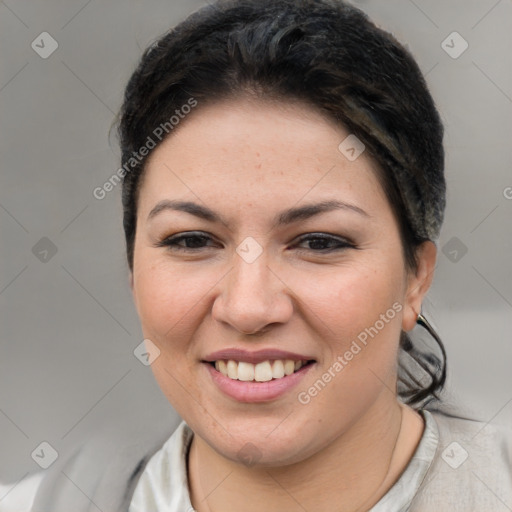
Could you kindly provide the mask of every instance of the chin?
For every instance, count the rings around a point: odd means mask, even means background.
[[[242,464],[247,467],[280,467],[300,462],[308,458],[321,449],[319,442],[326,443],[325,432],[309,432],[304,425],[295,424],[291,425],[282,418],[278,420],[274,417],[265,420],[261,419],[256,423],[254,419],[247,422],[240,421],[234,426],[230,426],[229,433],[220,428],[213,432],[208,426],[203,426],[193,430],[203,439],[221,456],[236,463]],[[316,421],[317,429],[320,425]]]

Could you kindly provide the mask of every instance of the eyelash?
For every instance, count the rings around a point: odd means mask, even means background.
[[[357,248],[354,244],[346,240],[323,233],[315,233],[300,237],[297,243],[301,243],[306,241],[319,240],[326,242],[338,242],[338,247],[328,249],[324,248],[319,250],[309,249],[309,251],[320,254],[325,254],[350,248]],[[198,252],[206,247],[202,247],[191,248],[177,245],[181,240],[194,239],[213,240],[210,236],[203,234],[198,234],[191,233],[187,234],[182,234],[169,237],[161,241],[156,244],[157,247],[166,247],[173,251],[192,252]]]

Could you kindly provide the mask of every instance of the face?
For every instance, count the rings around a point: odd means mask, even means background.
[[[398,226],[378,180],[374,163],[364,152],[352,162],[337,147],[350,133],[303,104],[273,104],[239,99],[198,108],[151,154],[140,190],[132,281],[133,294],[144,335],[161,353],[150,366],[165,396],[193,431],[224,457],[236,461],[255,450],[262,464],[279,465],[301,461],[323,449],[378,405],[395,399],[396,362],[400,329],[410,330],[420,309],[422,289],[405,268]],[[319,204],[330,205],[323,208],[304,208]],[[180,208],[186,202],[198,206]]]

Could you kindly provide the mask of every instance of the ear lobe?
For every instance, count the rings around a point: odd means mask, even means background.
[[[416,273],[410,275],[406,294],[402,320],[402,330],[409,331],[413,329],[416,324],[417,318],[421,310],[423,300],[431,285],[433,278],[437,254],[437,246],[431,241],[425,241],[417,249],[417,255],[418,267]]]

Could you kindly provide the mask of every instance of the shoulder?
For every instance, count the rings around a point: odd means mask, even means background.
[[[444,458],[456,457],[458,451],[462,457],[466,451],[469,457],[480,460],[492,460],[496,468],[499,463],[511,471],[512,451],[512,427],[490,422],[484,422],[479,420],[452,416],[436,411],[431,411],[439,430],[440,443],[445,451]],[[465,462],[461,461],[461,466]]]
[[[512,429],[506,426],[448,415],[439,411],[429,411],[436,423],[439,439],[435,455],[430,468],[422,483],[411,511],[424,512],[434,507],[449,508],[452,512],[462,511],[467,512],[485,510],[499,510],[512,504]]]
[[[31,510],[33,503],[34,497],[44,477],[43,471],[26,475],[16,482],[6,484],[0,482],[0,512],[27,512]]]
[[[126,509],[138,479],[148,461],[169,437],[174,428],[168,425],[160,425],[148,430],[141,427],[127,426],[122,429],[112,426],[106,426],[83,442],[74,452],[62,459],[58,459],[45,473],[38,487],[33,503],[32,512],[41,512],[51,510],[52,512],[89,511],[92,502],[103,510],[114,512]]]
[[[170,504],[173,510],[192,510],[188,491],[187,480],[186,457],[194,433],[186,423],[182,422],[160,450],[155,453],[148,462],[135,488],[130,505],[130,512],[146,510],[167,510]]]

